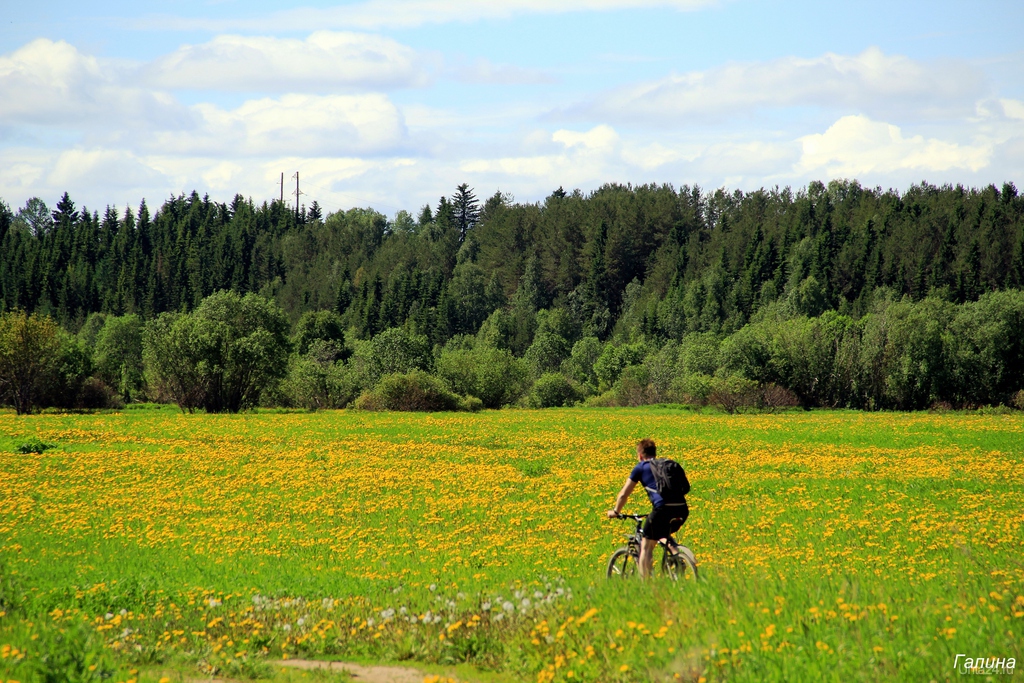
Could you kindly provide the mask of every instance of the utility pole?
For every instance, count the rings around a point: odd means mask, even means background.
[[[297,170],[293,177],[295,178],[296,182],[296,188],[294,192],[296,200],[295,210],[296,224],[299,220],[299,198],[302,193],[299,187],[299,173]]]
[[[283,197],[284,191],[283,193],[284,181],[284,172],[281,173],[280,184],[280,201],[283,206]]]

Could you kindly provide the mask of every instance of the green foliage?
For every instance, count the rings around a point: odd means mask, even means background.
[[[572,379],[589,393],[594,393],[598,392],[599,379],[594,369],[594,365],[604,349],[598,337],[588,336],[582,338],[573,345],[569,358],[563,364],[561,369],[564,374]]]
[[[541,203],[523,204],[497,192],[480,207],[473,189],[463,184],[415,220],[403,211],[392,220],[364,208],[318,216],[316,208],[296,214],[277,202],[258,206],[240,197],[225,205],[194,193],[169,199],[153,214],[143,201],[136,210],[92,212],[77,208],[66,192],[52,212],[36,197],[16,214],[0,209],[0,310],[24,310],[48,316],[76,333],[98,377],[86,389],[76,349],[64,341],[62,381],[50,376],[34,390],[31,405],[81,406],[98,403],[106,385],[124,401],[179,396],[185,406],[231,411],[260,399],[231,385],[224,368],[236,361],[204,355],[213,348],[243,351],[220,324],[181,322],[177,331],[179,352],[192,345],[192,363],[207,359],[203,370],[179,368],[173,381],[152,353],[145,374],[140,331],[164,313],[192,316],[211,295],[224,290],[272,299],[295,326],[291,336],[303,357],[316,339],[334,343],[343,362],[350,349],[361,349],[345,370],[363,390],[390,373],[432,368],[430,350],[460,335],[476,336],[477,346],[505,350],[526,363],[531,378],[560,371],[588,395],[614,390],[627,402],[677,400],[680,378],[737,373],[763,385],[773,383],[795,391],[804,405],[920,409],[939,401],[959,406],[1005,403],[1019,388],[1014,295],[991,297],[1024,288],[1024,201],[1011,183],[974,189],[915,185],[902,192],[863,188],[854,180],[745,193],[663,185],[606,185],[588,194],[558,190]],[[292,389],[281,394],[273,385],[285,372],[285,361],[254,359],[270,348],[252,336],[253,362],[262,367],[265,395],[300,405],[330,405],[323,369],[294,365]],[[482,392],[478,373],[447,371],[445,380]],[[8,387],[4,401],[17,403]]]
[[[618,346],[611,344],[606,345],[593,365],[593,371],[599,381],[599,389],[606,390],[615,384],[623,370],[629,366],[638,364],[642,361],[646,349],[644,343],[637,342]]]
[[[477,412],[483,409],[484,407],[482,400],[474,396],[469,395],[462,398],[460,400],[459,406],[461,410],[469,412]]]
[[[414,370],[426,370],[430,368],[431,358],[429,343],[426,337],[411,333],[401,328],[391,328],[373,337],[370,341],[359,346],[356,351],[354,360],[362,369],[367,379],[368,386],[373,386],[385,375],[407,373]]]
[[[549,373],[541,375],[536,381],[530,391],[527,403],[531,408],[541,408],[560,407],[575,404],[581,396],[579,391],[570,380],[560,373]]]
[[[716,378],[712,381],[707,399],[708,403],[717,407],[731,414],[742,408],[748,408],[756,406],[758,402],[758,384],[739,375],[730,375],[725,377]]]
[[[283,312],[272,302],[252,294],[241,296],[232,292],[220,292],[204,300],[193,314],[163,314],[147,326],[145,337],[145,358],[155,386],[185,410],[203,407],[209,412],[236,412],[256,405],[265,387],[286,375],[289,346],[287,335],[288,324]]]
[[[293,345],[298,354],[303,355],[308,353],[312,344],[318,341],[332,343],[340,355],[345,348],[345,337],[342,318],[336,313],[328,310],[308,311],[302,315],[295,327],[293,338]]]
[[[32,453],[41,454],[48,450],[55,448],[55,444],[48,443],[43,441],[37,437],[33,437],[15,446],[14,452],[21,454],[28,454]]]
[[[573,335],[570,326],[570,321],[565,312],[559,309],[539,311],[537,315],[537,328],[530,346],[525,353],[524,357],[530,367],[534,377],[539,377],[544,374],[557,371],[561,365],[571,354],[572,344],[570,340]]]
[[[68,359],[70,344],[63,344],[59,328],[50,318],[36,314],[29,314],[19,311],[11,311],[0,315],[0,401],[12,404],[18,414],[28,413],[38,405],[49,385],[54,382],[59,362]]]
[[[309,346],[306,355],[292,357],[289,366],[288,374],[282,386],[283,393],[290,404],[311,410],[345,407],[357,398],[362,388],[358,372],[351,366],[339,361],[339,351],[332,341],[314,340]]]
[[[509,350],[492,348],[478,343],[474,348],[452,344],[444,347],[435,362],[435,373],[441,378],[457,393],[479,397],[485,407],[494,409],[515,403],[529,387],[529,370],[524,360],[515,358]]]
[[[110,387],[116,390],[125,402],[130,402],[144,397],[143,335],[144,323],[140,316],[132,314],[123,316],[108,316],[95,337],[93,358],[96,374]]]
[[[42,399],[42,404],[67,409],[80,407],[80,395],[83,385],[94,369],[90,351],[76,336],[60,331],[58,335],[59,344],[56,357],[46,382],[46,387]]]
[[[440,379],[420,370],[412,370],[411,372],[390,374],[382,378],[373,392],[377,404],[383,410],[406,411],[425,411],[432,412],[457,410],[463,405],[459,397],[448,389]]]
[[[1009,403],[1024,386],[1024,292],[1016,290],[985,294],[978,301],[965,304],[957,313],[942,336],[948,359],[949,373],[932,372],[948,387],[945,394],[947,400],[960,405],[980,405],[988,403]]]
[[[41,630],[42,636],[36,643],[41,654],[33,660],[35,678],[42,683],[86,683],[99,682],[111,677],[117,668],[110,651],[91,625],[83,624],[76,624],[66,628],[47,628]]]

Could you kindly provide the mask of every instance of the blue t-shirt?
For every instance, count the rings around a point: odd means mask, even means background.
[[[649,461],[640,461],[632,470],[629,476],[629,479],[642,485],[645,489],[654,509],[659,508],[665,503],[658,491],[656,480]]]

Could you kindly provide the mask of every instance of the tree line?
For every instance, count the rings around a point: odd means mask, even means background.
[[[595,403],[714,402],[729,406],[766,401],[876,409],[1009,404],[1024,386],[1024,361],[1018,342],[1024,267],[1024,203],[1012,183],[976,189],[916,184],[903,193],[836,180],[799,189],[704,192],[695,187],[607,185],[589,194],[559,190],[533,205],[498,192],[481,203],[466,184],[414,216],[402,210],[393,219],[363,208],[324,216],[317,205],[295,214],[279,202],[256,204],[239,196],[226,205],[193,195],[173,197],[151,214],[144,201],[137,210],[80,211],[66,193],[52,212],[36,198],[15,213],[0,201],[0,290],[6,359],[18,343],[10,330],[45,320],[54,340],[48,380],[37,382],[37,405],[152,399],[177,401],[184,409],[239,410],[261,403],[318,407],[399,405],[411,393],[446,407]],[[15,389],[0,363],[0,388],[7,403],[18,406]],[[223,373],[245,365],[244,380]],[[179,358],[175,372],[160,365]]]

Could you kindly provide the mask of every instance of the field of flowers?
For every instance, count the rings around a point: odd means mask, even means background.
[[[194,415],[155,408],[94,415],[0,415],[0,680],[156,681],[169,668],[219,677],[258,678],[273,675],[267,662],[296,657],[470,665],[483,679],[518,681],[636,681],[953,680],[955,655],[1024,659],[1024,421],[1013,415],[823,412],[725,416],[670,409],[579,409],[422,415],[345,412]],[[633,443],[648,435],[685,466],[693,485],[690,520],[678,536],[698,554],[701,581],[607,581],[602,570],[628,526],[603,518],[634,461]],[[17,453],[18,445],[34,439],[55,446],[41,453]],[[638,491],[628,509],[646,510]]]

